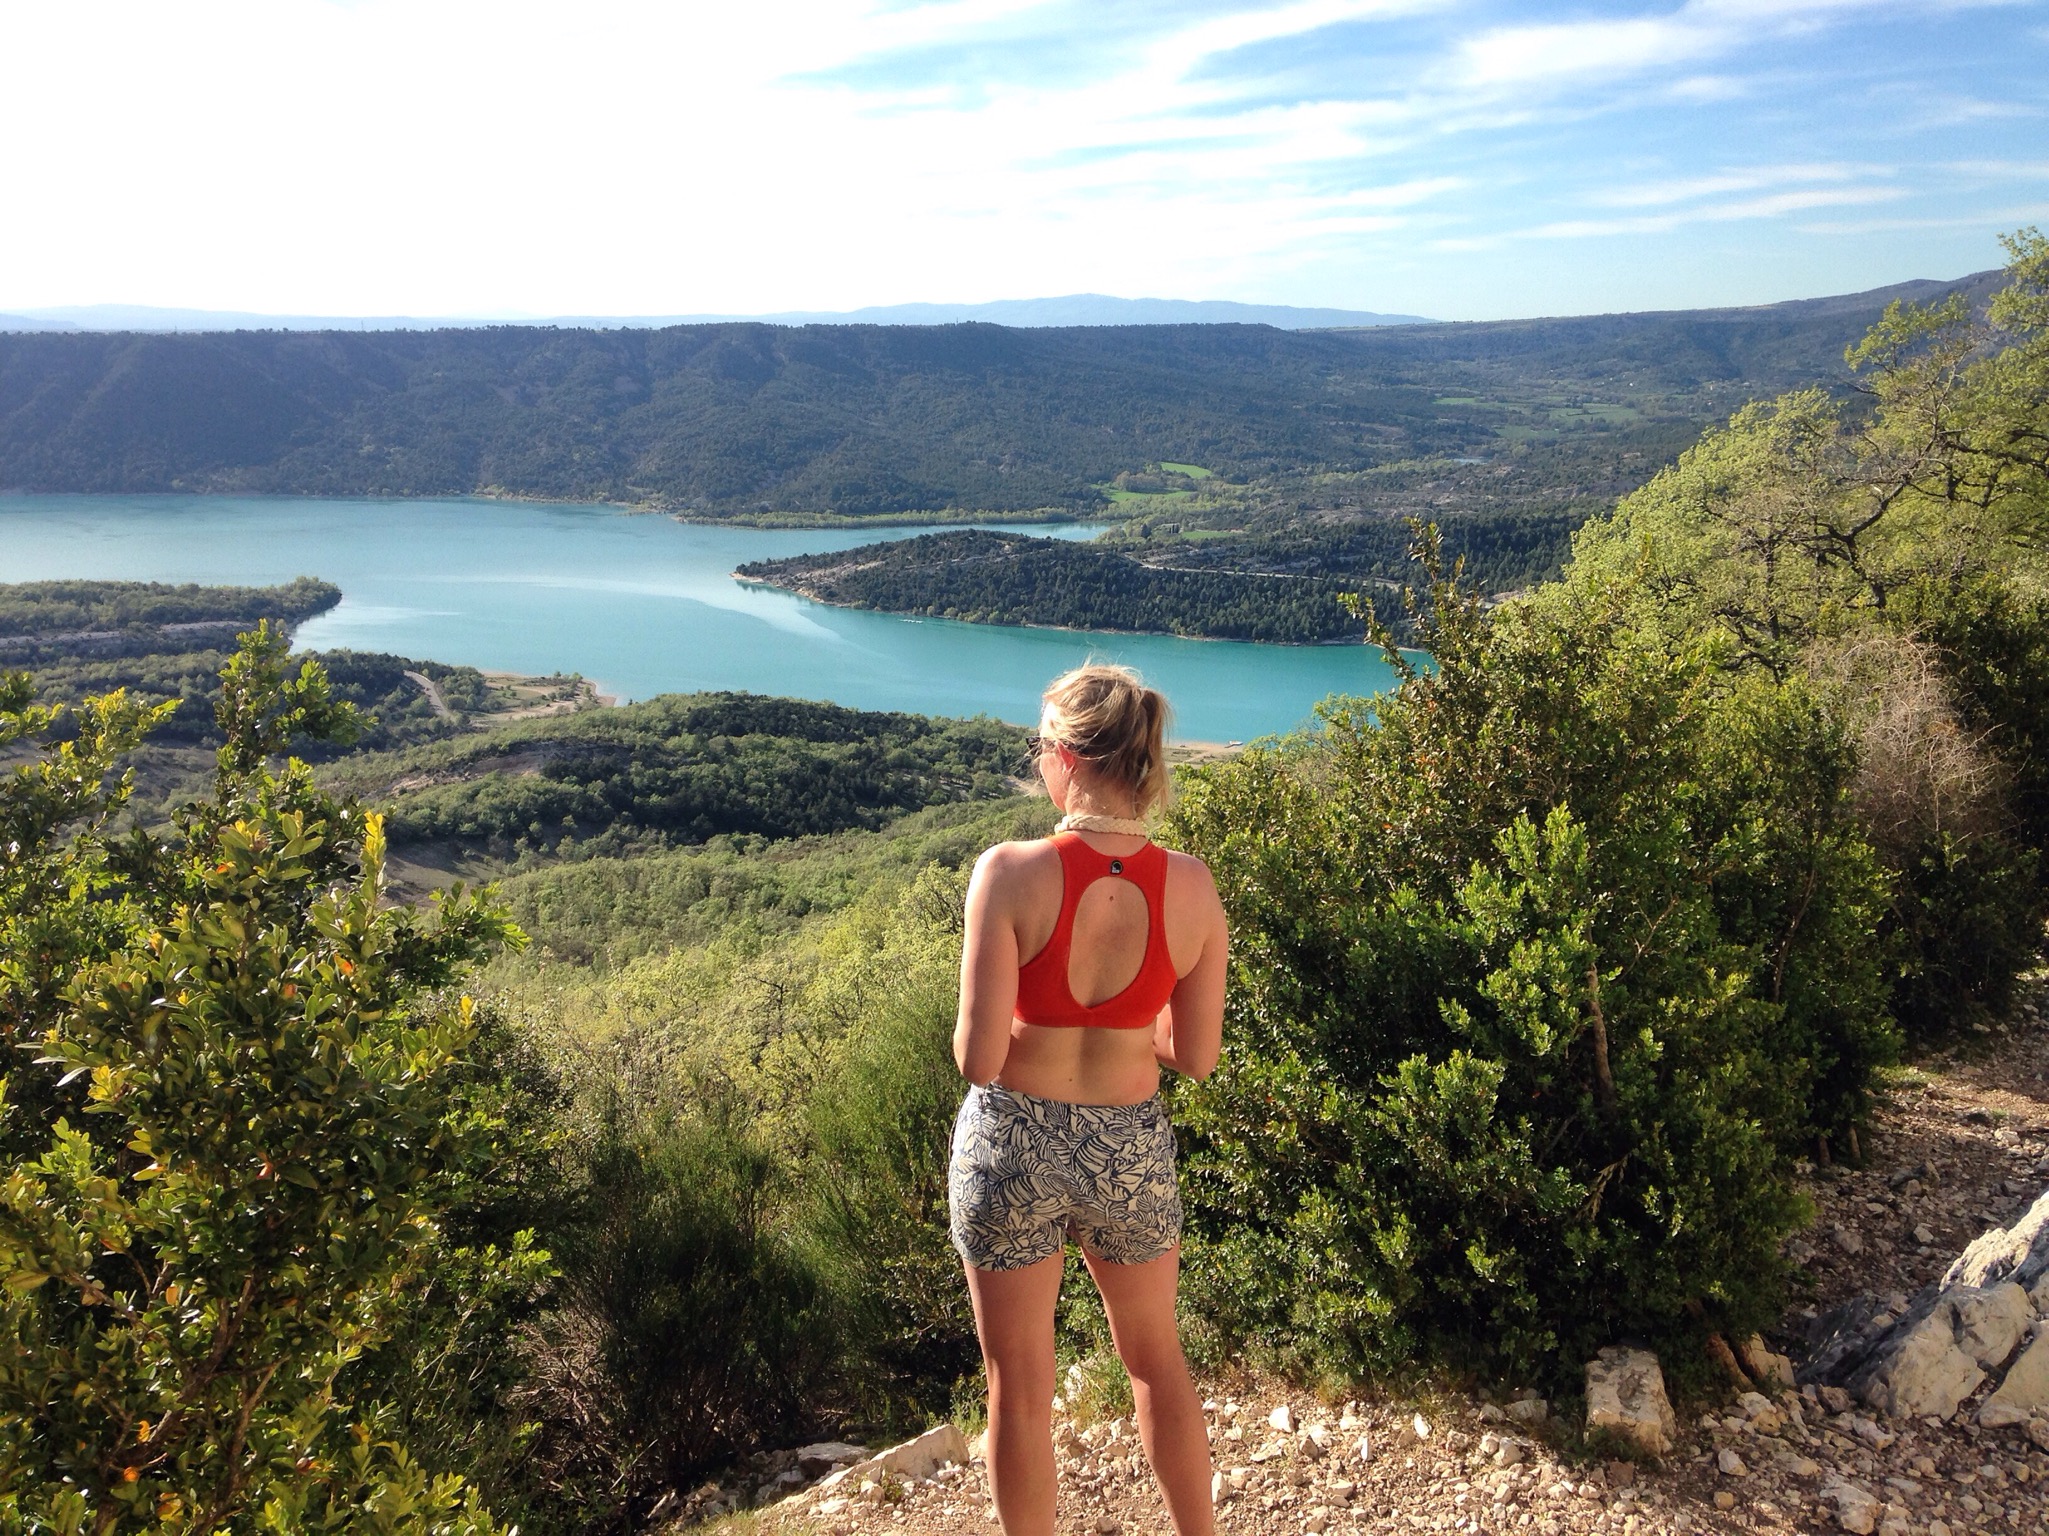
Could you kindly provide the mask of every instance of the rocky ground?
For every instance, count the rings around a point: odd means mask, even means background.
[[[1443,1396],[1423,1403],[1387,1398],[1330,1405],[1276,1383],[1239,1380],[1206,1383],[1218,1487],[1218,1528],[1228,1536],[1347,1536],[1416,1530],[1507,1533],[1876,1532],[1880,1536],[1961,1536],[1968,1532],[2049,1532],[2049,1420],[1985,1430],[1975,1419],[1990,1382],[1947,1418],[1882,1418],[1834,1385],[1744,1395],[1732,1378],[1725,1400],[1684,1405],[1671,1454],[1642,1463],[1590,1461],[1572,1452],[1578,1426],[1557,1424],[1540,1401]],[[1768,1345],[1800,1361],[1833,1308],[1858,1296],[1874,1298],[1881,1324],[1945,1271],[1974,1237],[2017,1220],[2049,1183],[2049,980],[2041,977],[2012,1026],[1915,1064],[1879,1113],[1859,1166],[1806,1169],[1817,1220],[1787,1245],[1801,1275],[1798,1301]],[[967,1441],[935,1442],[894,1469],[863,1462],[856,1447],[819,1447],[803,1466],[792,1451],[758,1459],[751,1472],[705,1488],[678,1515],[695,1520],[754,1503],[766,1536],[994,1536],[985,1469]],[[1170,1529],[1129,1421],[1082,1421],[1063,1406],[1057,1416],[1061,1536],[1152,1536]]]

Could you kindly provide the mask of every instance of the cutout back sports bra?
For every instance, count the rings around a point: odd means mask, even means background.
[[[1163,912],[1167,851],[1150,842],[1134,854],[1114,856],[1098,852],[1075,833],[1058,833],[1050,839],[1061,859],[1063,882],[1062,905],[1052,934],[1043,948],[1020,967],[1014,1016],[1024,1023],[1048,1027],[1093,1027],[1133,1029],[1150,1027],[1169,1000],[1178,981],[1166,941]],[[1093,1006],[1075,1001],[1068,979],[1075,916],[1084,892],[1102,878],[1123,878],[1135,885],[1148,904],[1148,926],[1145,952],[1137,974],[1124,990]]]

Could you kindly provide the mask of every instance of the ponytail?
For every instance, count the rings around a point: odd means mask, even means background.
[[[1166,803],[1171,792],[1171,775],[1164,745],[1170,711],[1165,698],[1127,667],[1092,663],[1057,677],[1043,695],[1046,722],[1051,734],[1088,762],[1097,774],[1132,791],[1141,816]]]

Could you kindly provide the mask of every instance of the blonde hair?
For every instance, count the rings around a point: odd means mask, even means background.
[[[1087,761],[1097,775],[1133,790],[1141,816],[1166,802],[1172,784],[1164,739],[1169,713],[1165,698],[1126,666],[1090,663],[1058,676],[1043,693],[1045,732]]]

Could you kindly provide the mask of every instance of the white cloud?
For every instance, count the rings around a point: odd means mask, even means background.
[[[1664,205],[1735,192],[1749,191],[1788,183],[1841,182],[1860,177],[1890,174],[1889,168],[1832,163],[1748,167],[1714,174],[1601,189],[1591,194],[1588,200],[1598,205],[1621,207],[1643,207]]]
[[[1802,232],[1838,236],[1865,236],[1914,232],[1947,231],[1982,234],[1988,229],[2009,229],[2049,218],[2049,200],[2011,205],[1967,216],[1939,217],[1909,217],[1882,219],[1804,221],[1796,227]]]
[[[1549,239],[1582,239],[1618,235],[1670,232],[1690,224],[1729,222],[1773,217],[1817,207],[1869,204],[1894,200],[1904,195],[1900,189],[1881,187],[1855,187],[1784,192],[1735,202],[1711,204],[1657,214],[1608,219],[1561,220],[1523,231],[1522,237]]]
[[[1628,76],[1708,60],[1753,46],[1775,34],[1809,32],[1833,19],[1852,12],[1917,10],[1899,0],[1690,0],[1669,13],[1497,27],[1466,40],[1459,49],[1454,74],[1463,84],[1475,89],[1619,81]],[[2007,0],[1958,0],[1954,7],[1936,0],[1935,8],[1981,8]]]
[[[1738,99],[1751,93],[1749,82],[1727,75],[1697,75],[1674,81],[1666,89],[1666,95],[1673,100],[1699,104],[1715,103]]]
[[[1953,162],[1946,168],[1957,174],[1985,180],[2000,181],[2049,179],[2049,159],[2033,161],[2007,160],[1978,160]]]
[[[1718,50],[1724,40],[1713,30],[1678,18],[1632,18],[1495,29],[1467,41],[1460,50],[1458,76],[1467,85],[1484,88],[1593,77],[1606,78],[1700,58]]]

